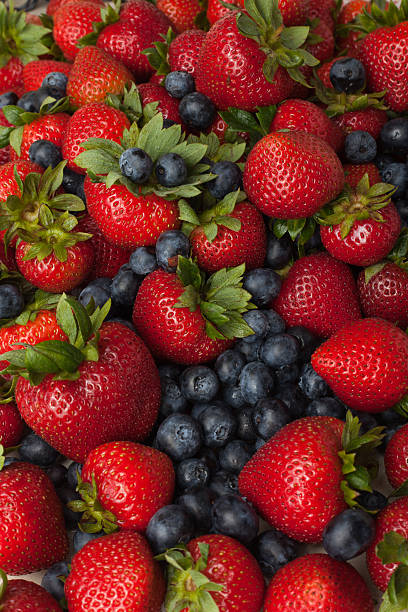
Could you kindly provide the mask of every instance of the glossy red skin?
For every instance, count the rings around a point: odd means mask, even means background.
[[[309,20],[313,20],[317,18],[323,21],[333,30],[334,26],[333,12],[336,8],[336,4],[335,0],[309,0],[309,3],[307,12],[307,16]]]
[[[58,8],[69,3],[76,2],[81,2],[84,0],[50,0],[47,5],[46,9],[46,13],[49,15],[53,16],[58,9]],[[92,2],[100,6],[103,6],[103,1],[101,0],[87,0],[88,2]]]
[[[97,488],[98,498],[104,508],[114,514],[120,527],[144,532],[150,519],[160,508],[171,503],[173,497],[175,481],[175,474],[172,462],[167,455],[151,447],[131,442],[120,442],[107,443],[94,449],[88,456],[82,470],[81,476],[84,481],[91,483],[94,477]]]
[[[375,585],[382,591],[386,590],[392,574],[398,564],[394,563],[385,564],[376,556],[375,548],[378,543],[383,540],[385,534],[391,531],[395,531],[408,539],[408,497],[401,497],[392,502],[377,514],[376,519],[376,530],[374,539],[366,553],[366,561],[368,570],[371,578]]]
[[[372,163],[367,163],[365,164],[344,164],[343,167],[344,170],[346,183],[350,185],[351,187],[356,188],[358,184],[365,174],[367,173],[368,175],[370,186],[381,182],[381,177],[377,167]]]
[[[316,553],[314,554],[307,554],[290,562],[278,571],[273,577],[267,590],[264,605],[264,612],[289,612],[293,610],[301,612],[374,612],[375,608],[374,602],[366,584],[358,572],[348,563],[336,560],[325,554]]]
[[[16,87],[20,87],[23,83],[23,65],[21,61],[18,57],[12,57],[4,66],[0,67],[0,95],[3,93],[14,90]]]
[[[408,327],[408,273],[397,265],[389,261],[385,266],[370,279],[368,283],[365,282],[364,270],[360,272],[357,283],[362,310],[366,317],[379,317],[387,320],[403,328]]]
[[[136,441],[144,439],[152,428],[157,416],[160,399],[160,383],[157,368],[149,352],[141,339],[125,326],[113,322],[103,324],[100,331],[98,362],[85,361],[79,368],[80,378],[74,381],[64,380],[53,380],[48,375],[40,385],[33,387],[23,378],[19,379],[16,391],[16,402],[24,419],[36,432],[64,455],[76,461],[83,463],[91,450],[106,442],[125,439]]]
[[[373,413],[382,412],[397,403],[408,391],[408,338],[404,332],[389,322],[379,318],[365,318],[345,326],[317,349],[312,356],[312,364],[317,373],[328,383],[335,394],[351,408]]]
[[[6,592],[1,601],[2,612],[61,612],[62,609],[54,598],[41,586],[33,582],[16,578],[15,580],[9,580]]]
[[[169,18],[173,25],[176,32],[180,33],[184,31],[189,30],[195,27],[195,20],[199,13],[203,10],[198,0],[157,0],[156,6]]]
[[[326,524],[335,516],[347,508],[340,484],[343,478],[341,461],[337,453],[342,449],[341,438],[344,422],[332,417],[322,417],[318,416],[299,419],[285,426],[257,451],[244,467],[239,476],[239,493],[247,498],[266,521],[275,528],[300,542],[317,543],[321,541]]]
[[[342,148],[344,140],[343,134],[333,122],[326,114],[323,109],[312,103],[306,100],[292,99],[287,99],[278,108],[277,112],[269,128],[270,132],[274,132],[285,129],[296,131],[306,132],[319,137],[328,143],[336,152]]]
[[[322,337],[329,337],[344,325],[361,318],[356,286],[353,276],[347,265],[333,258],[328,253],[317,253],[300,258],[293,265],[284,281],[279,295],[271,306],[282,316],[289,327],[300,325],[305,327],[315,334]]]
[[[108,93],[119,94],[123,92],[125,85],[129,84],[134,81],[134,78],[129,70],[121,63],[102,50],[96,47],[85,47],[77,53],[69,78],[67,88],[67,95],[69,96],[71,104],[78,107],[94,102],[103,102]]]
[[[340,225],[326,226],[320,226],[320,234],[324,246],[331,255],[349,264],[359,266],[369,266],[378,262],[386,256],[392,249],[399,235],[401,227],[401,219],[397,210],[392,202],[380,210],[384,222],[379,222],[374,219],[356,220],[347,236],[342,239]]]
[[[387,90],[384,100],[391,110],[398,112],[402,112],[408,109],[408,22],[404,21],[396,26],[379,28],[368,34],[364,39],[364,44],[359,47],[359,58],[366,70],[367,84],[371,91],[382,91]]]
[[[209,97],[220,110],[225,110],[230,106],[238,107],[244,110],[253,111],[256,107],[279,103],[290,95],[293,86],[293,82],[286,71],[279,66],[272,83],[267,82],[262,70],[265,55],[255,41],[245,37],[238,32],[236,21],[236,15],[233,10],[231,15],[227,15],[215,23],[207,34],[201,49],[196,72],[196,89]]]
[[[212,534],[200,536],[190,541],[187,546],[195,562],[202,556],[198,547],[200,543],[208,544],[209,550],[207,567],[201,572],[213,582],[223,585],[223,590],[219,592],[212,592],[212,596],[220,612],[257,612],[261,609],[265,589],[264,580],[258,563],[246,547],[236,540],[225,535]]]
[[[169,229],[176,229],[180,226],[178,206],[176,202],[167,200],[154,194],[135,196],[129,192],[124,185],[114,185],[108,189],[104,183],[92,183],[87,176],[84,185],[88,211],[97,223],[103,235],[112,243],[123,248],[134,249],[140,246],[154,246],[160,234]]]
[[[0,404],[0,444],[6,449],[19,444],[24,432],[24,424],[20,414],[15,404],[14,403]]]
[[[163,114],[163,118],[168,118],[178,123],[183,124],[182,120],[179,114],[179,104],[180,100],[169,95],[163,86],[153,83],[141,83],[138,87],[143,106],[153,102],[158,102],[157,111]]]
[[[10,145],[7,146],[0,149],[0,166],[10,161]]]
[[[24,125],[22,138],[20,155],[18,155],[12,147],[10,153],[11,161],[15,161],[19,159],[29,160],[29,148],[36,140],[48,140],[52,142],[59,148],[62,146],[70,116],[65,113],[57,113],[53,115],[45,115],[38,118],[28,124]]]
[[[69,60],[73,60],[80,50],[76,45],[79,40],[84,36],[91,33],[93,30],[92,24],[98,22],[102,22],[101,13],[101,7],[93,1],[89,2],[85,0],[81,2],[67,3],[57,9],[53,16],[54,23],[53,28],[53,37],[65,56]]]
[[[154,559],[148,544],[144,537],[135,532],[125,530],[90,541],[73,557],[71,571],[65,583],[65,594],[70,612],[113,612],[117,610],[132,610],[132,612],[160,612],[165,592],[165,584],[161,569]]]
[[[368,107],[368,108],[358,111],[349,111],[341,115],[334,117],[333,120],[341,129],[345,135],[357,130],[366,131],[377,140],[383,126],[387,120],[387,113],[383,110]]]
[[[312,29],[312,33],[321,37],[322,41],[318,42],[313,45],[307,45],[306,49],[315,57],[322,62],[330,60],[333,57],[335,48],[335,42],[332,28],[328,24],[327,22],[321,19],[317,25]]]
[[[196,71],[200,50],[206,36],[206,33],[200,30],[188,30],[179,35],[170,43],[168,51],[168,61],[172,72],[179,70],[188,72],[194,76]]]
[[[26,92],[35,90],[41,87],[44,78],[51,72],[62,72],[68,76],[72,66],[70,63],[53,60],[36,60],[30,62],[23,67],[23,76],[24,88]]]
[[[394,490],[405,482],[408,478],[408,465],[407,461],[408,453],[408,424],[405,424],[394,433],[387,445],[384,457],[384,464],[387,477]]]
[[[226,0],[228,4],[232,5],[230,9],[224,6],[217,0],[208,0],[208,5],[206,15],[211,26],[217,21],[226,15],[230,14],[230,10],[237,10],[240,8],[244,8],[244,4],[243,0]]]
[[[339,13],[337,20],[338,24],[346,24],[352,22],[357,16],[362,14],[364,10],[371,11],[370,3],[365,0],[352,0],[344,5]]]
[[[102,102],[85,105],[76,111],[69,120],[62,145],[62,154],[64,159],[68,160],[67,166],[80,174],[86,174],[86,170],[79,167],[74,161],[77,156],[85,150],[80,145],[89,138],[102,138],[119,143],[123,134],[123,130],[130,127],[130,123],[125,113]]]
[[[363,39],[360,38],[361,32],[352,30],[347,32],[347,36],[345,38],[338,36],[336,39],[336,44],[339,52],[343,52],[352,57],[358,58],[359,54],[359,49]]]
[[[193,313],[187,308],[178,308],[174,306],[178,299],[185,290],[177,275],[159,269],[146,276],[137,294],[133,312],[133,321],[138,332],[155,357],[172,361],[183,364],[193,364],[204,363],[212,360],[232,345],[232,341],[226,340],[213,340],[208,337],[205,331],[205,321],[198,307]]]
[[[264,214],[281,219],[293,219],[311,216],[340,193],[344,184],[344,172],[340,161],[333,149],[325,141],[314,135],[303,132],[275,132],[261,138],[251,151],[247,159],[243,175],[244,188],[250,201],[258,207]]]
[[[54,563],[64,559],[68,551],[68,543],[62,511],[62,506],[57,496],[53,485],[45,471],[34,465],[21,462],[16,462],[4,468],[0,473],[0,565],[7,574],[18,575],[39,571],[48,568]]]
[[[245,263],[246,270],[262,267],[266,254],[266,230],[262,215],[255,207],[248,202],[240,202],[229,216],[241,220],[241,229],[237,232],[231,230],[222,225],[218,226],[218,233],[212,243],[208,241],[201,227],[196,228],[191,234],[190,239],[193,257],[197,259],[197,263],[200,268],[212,273],[225,267],[233,267]]]

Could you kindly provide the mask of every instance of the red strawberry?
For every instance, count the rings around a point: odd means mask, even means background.
[[[366,318],[346,325],[318,348],[312,356],[312,364],[317,373],[328,383],[335,394],[350,407],[359,410],[375,413],[384,411],[400,401],[408,390],[408,338],[403,331],[387,321],[375,318]]]
[[[212,360],[230,346],[233,338],[250,335],[251,331],[239,314],[250,308],[248,302],[251,296],[241,288],[244,266],[220,271],[211,276],[205,285],[196,265],[180,256],[176,275],[159,269],[146,276],[137,294],[133,312],[133,321],[139,333],[155,356],[184,364],[196,364]],[[216,304],[215,311],[226,317],[225,323],[220,323],[219,315],[213,320],[211,307],[200,308],[199,296],[205,303]],[[222,299],[228,291],[230,308],[241,302],[238,310],[229,311]],[[239,297],[238,302],[233,302],[232,295]],[[234,326],[230,327],[230,319],[234,319]]]
[[[309,4],[307,0],[278,0],[278,6],[282,16],[283,22],[285,26],[304,26],[308,16],[308,12]]]
[[[66,62],[53,60],[47,59],[49,60],[38,60],[30,62],[24,66],[23,75],[24,88],[26,92],[36,90],[40,88],[45,77],[52,72],[61,72],[69,76],[72,65]]]
[[[6,403],[0,405],[0,444],[5,448],[6,448],[18,445],[24,433],[24,424],[16,406],[14,403]]]
[[[83,2],[83,0],[50,0],[47,5],[46,9],[46,13],[52,17],[55,13],[60,7],[69,3],[76,2]],[[103,0],[87,0],[88,2],[90,1],[100,6],[101,8],[104,5]]]
[[[381,177],[378,168],[372,163],[367,163],[365,164],[344,164],[343,167],[344,170],[346,183],[353,188],[357,188],[358,183],[363,179],[364,175],[368,174],[369,184],[373,185],[381,182]]]
[[[33,582],[25,580],[19,579],[8,581],[6,575],[0,569],[0,576],[2,580],[2,591],[0,591],[1,606],[2,612],[23,612],[27,611],[48,612],[61,612],[62,609],[54,598],[41,586]]]
[[[408,424],[405,424],[396,431],[391,438],[386,447],[384,458],[384,464],[387,477],[392,487],[396,489],[402,485],[408,478],[408,465],[407,461],[408,453]]]
[[[311,21],[318,19],[326,23],[331,30],[335,29],[334,28],[334,22],[333,15],[336,8],[336,4],[335,0],[309,0],[307,14],[307,18]]]
[[[6,147],[0,148],[0,166],[5,164],[9,162],[10,160],[10,147],[8,144]]]
[[[61,149],[64,138],[70,117],[67,113],[57,112],[53,114],[43,113],[35,114],[36,118],[30,117],[31,121],[25,124],[22,131],[17,140],[11,141],[12,147],[10,151],[11,161],[15,161],[19,158],[29,160],[29,151],[31,144],[38,140],[47,140],[52,142]]]
[[[202,7],[199,0],[157,0],[156,6],[169,18],[177,32],[181,32],[195,28],[195,21],[197,17],[202,11]]]
[[[2,67],[0,67],[0,94],[10,91],[14,91],[18,88],[20,93],[20,90],[23,85],[23,65],[19,58],[15,57],[11,57],[7,63]]]
[[[344,184],[344,175],[341,162],[331,147],[317,136],[303,132],[274,132],[260,139],[250,153],[246,162],[243,176],[244,188],[250,201],[258,207],[264,214],[282,219],[295,219],[311,216],[326,203],[338,195]]]
[[[65,584],[65,594],[70,612],[87,612],[98,609],[108,612],[128,609],[134,612],[160,612],[165,592],[165,585],[160,566],[154,560],[148,543],[140,534],[125,530],[123,531],[92,540],[73,557],[70,573]]]
[[[347,24],[355,20],[357,16],[362,14],[364,10],[371,12],[371,8],[370,3],[366,0],[351,0],[343,5],[337,18],[337,24]]]
[[[351,55],[357,57],[359,52],[359,48],[361,44],[362,36],[362,32],[343,28],[341,26],[354,22],[357,17],[363,14],[363,11],[371,12],[371,4],[366,0],[352,0],[342,7],[337,19],[338,28],[336,41],[340,50],[346,50],[348,55]]]
[[[344,114],[334,117],[333,120],[342,130],[345,135],[354,131],[360,130],[367,132],[372,135],[374,139],[378,139],[382,127],[387,120],[387,115],[384,109],[379,108],[367,107],[366,109],[345,112]]]
[[[151,447],[131,442],[109,442],[91,451],[84,464],[78,489],[85,502],[75,502],[75,511],[85,511],[81,524],[82,529],[96,532],[96,527],[103,528],[108,533],[120,528],[144,531],[153,515],[162,507],[171,503],[174,491],[175,475],[172,462],[167,455]],[[97,498],[102,507],[100,510],[94,508]]]
[[[211,26],[217,21],[226,15],[230,14],[232,10],[237,10],[240,8],[244,8],[244,0],[227,0],[227,4],[231,4],[231,8],[226,7],[218,0],[208,0],[208,5],[206,13],[207,18]]]
[[[143,106],[152,103],[157,103],[157,111],[161,113],[165,119],[169,119],[177,123],[183,123],[178,111],[179,104],[179,100],[171,96],[168,93],[163,86],[153,83],[143,83],[137,86],[142,102]]]
[[[28,463],[16,462],[4,468],[0,473],[0,565],[7,573],[15,575],[33,572],[48,568],[55,562],[63,560],[68,551],[68,545],[61,505],[51,481],[47,475],[41,468]]]
[[[168,50],[168,60],[171,71],[177,71],[179,70],[191,73],[195,76],[200,50],[206,36],[206,33],[200,30],[188,30],[177,36],[170,44]]]
[[[58,8],[54,14],[53,36],[57,44],[62,51],[65,57],[69,60],[73,60],[79,51],[77,43],[85,34],[90,34],[93,30],[92,23],[102,21],[101,12],[101,7],[93,1],[84,0],[80,2],[68,2]]]
[[[332,558],[325,554],[316,553],[307,554],[292,561],[278,571],[273,578],[267,590],[264,605],[264,612],[288,612],[294,609],[298,612],[308,612],[320,610],[327,612],[374,612],[375,606],[368,587],[358,572],[349,564]]]
[[[363,313],[369,317],[378,317],[389,321],[403,328],[408,327],[408,274],[405,268],[401,267],[395,263],[388,261],[380,263],[361,271],[358,278],[358,288],[360,301]]]
[[[360,318],[360,311],[355,282],[348,266],[325,253],[318,253],[303,257],[296,261],[290,270],[287,278],[283,281],[280,293],[274,302],[273,307],[284,319],[288,326],[304,326],[318,336],[329,337],[343,326]]]

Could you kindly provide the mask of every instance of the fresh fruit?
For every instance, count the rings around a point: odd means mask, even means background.
[[[407,435],[408,429],[408,425],[404,425],[394,433],[387,445],[384,458],[384,463],[387,477],[392,487],[396,489],[402,485],[408,478],[408,468],[406,459],[408,452],[408,439]]]
[[[70,63],[53,60],[46,60],[34,60],[25,65],[23,69],[23,80],[25,92],[34,91],[41,87],[46,76],[53,72],[60,72],[68,76],[71,70],[71,65]]]
[[[6,403],[0,405],[0,444],[5,448],[12,447],[18,445],[23,435],[24,429],[24,424],[15,403]]]
[[[194,76],[195,76],[200,50],[205,38],[206,34],[200,30],[188,30],[178,35],[170,44],[168,48],[168,60],[171,71],[181,70],[188,72]]]
[[[194,28],[196,19],[202,10],[199,0],[158,0],[157,4],[157,8],[161,10],[171,21],[177,32],[182,32]]]
[[[389,321],[405,329],[408,325],[408,316],[407,311],[408,301],[408,274],[404,266],[401,266],[391,261],[384,261],[369,267],[360,272],[357,284],[362,311],[366,317],[378,317]]]
[[[0,590],[0,598],[3,612],[17,612],[20,610],[41,610],[48,612],[61,612],[62,609],[54,598],[41,586],[30,581],[20,579],[16,579],[8,581],[6,576],[2,570],[0,570],[1,587]]]
[[[102,21],[100,5],[92,1],[82,0],[81,2],[65,3],[56,10],[53,16],[53,36],[55,41],[67,59],[72,61],[79,52],[77,44],[81,37],[92,32],[92,26],[94,22]]]

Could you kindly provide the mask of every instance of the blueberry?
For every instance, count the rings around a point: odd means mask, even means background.
[[[54,564],[46,570],[41,582],[42,587],[47,591],[59,602],[64,596],[64,583],[59,576],[68,576],[69,572],[69,568],[66,562],[61,561]]]
[[[381,174],[381,172],[385,167],[394,162],[394,158],[391,155],[379,153],[374,160],[374,163],[377,167],[380,172]]]
[[[71,168],[64,167],[63,172],[63,176],[62,187],[64,188],[65,192],[76,195],[82,199],[85,203],[86,199],[84,189],[84,185],[85,175],[82,175],[70,169]]]
[[[210,469],[204,460],[195,458],[190,458],[184,460],[177,465],[176,472],[176,479],[179,489],[184,490],[207,485],[210,478]]]
[[[245,441],[236,439],[229,442],[225,447],[220,450],[219,459],[221,468],[224,470],[239,474],[251,457],[253,453],[253,448]]]
[[[181,506],[191,515],[194,520],[197,530],[202,533],[208,533],[211,526],[211,513],[212,503],[215,498],[215,496],[211,490],[205,487],[201,487],[195,489],[189,490],[185,492],[177,498],[176,497],[175,503]]]
[[[56,488],[57,487],[62,485],[66,483],[67,472],[67,468],[60,464],[54,464],[49,467],[45,470],[50,479]]]
[[[323,533],[323,546],[326,552],[332,557],[340,561],[346,561],[357,556],[366,550],[373,540],[375,533],[375,521],[373,517],[359,508],[349,508],[336,516],[327,524]]]
[[[246,403],[244,399],[242,394],[240,384],[236,385],[232,385],[224,386],[222,390],[222,397],[225,402],[234,409],[238,409],[243,407]]]
[[[38,90],[32,91],[26,93],[18,100],[17,105],[24,110],[28,112],[38,113],[40,110],[42,104],[46,98],[50,96],[49,92],[47,88],[39,88]]]
[[[387,427],[392,426],[397,426],[402,425],[406,422],[406,418],[401,415],[391,408],[382,412],[377,415],[377,417],[381,424]]]
[[[403,222],[407,223],[408,221],[408,200],[406,199],[399,199],[394,201],[394,203],[401,218]]]
[[[0,319],[11,319],[20,315],[24,308],[24,299],[21,290],[17,285],[6,283],[0,285]]]
[[[182,98],[179,105],[179,114],[184,123],[190,128],[204,131],[211,126],[216,114],[216,108],[212,101],[205,95],[199,92],[192,92]]]
[[[276,529],[271,529],[260,534],[255,540],[252,546],[252,551],[260,566],[263,573],[266,578],[271,578],[278,570],[298,556],[299,551],[299,547],[298,543]]]
[[[48,89],[50,95],[56,99],[63,98],[66,94],[66,89],[68,81],[68,76],[61,72],[52,72],[47,74],[42,83],[40,87],[44,87]]]
[[[120,169],[123,175],[136,183],[145,183],[148,181],[153,170],[153,162],[149,155],[142,149],[136,147],[125,150],[121,155],[119,161]]]
[[[266,338],[262,346],[259,354],[262,361],[271,368],[277,368],[295,363],[299,357],[300,353],[300,347],[298,341],[294,336],[285,333],[272,335]]]
[[[266,444],[266,440],[260,437],[258,437],[255,441],[255,451],[258,451],[262,446]]]
[[[183,158],[179,154],[173,153],[167,153],[159,158],[156,164],[155,174],[160,185],[167,187],[175,187],[183,184],[187,177],[188,172],[186,164]]]
[[[236,436],[240,439],[251,442],[255,441],[257,435],[254,424],[253,419],[253,412],[254,408],[251,406],[243,406],[239,411],[236,416],[237,420],[237,427]]]
[[[335,398],[329,397],[321,397],[310,402],[307,407],[305,411],[304,416],[328,416],[337,418],[341,420],[345,420],[346,416],[346,408],[340,401]]]
[[[235,350],[239,351],[248,363],[259,360],[259,353],[261,348],[263,344],[263,339],[255,336],[250,336],[252,341],[248,343],[247,338],[243,338],[239,339],[235,342]]]
[[[222,447],[234,437],[237,425],[236,420],[230,408],[227,405],[213,404],[205,408],[198,417],[198,420],[201,425],[203,432],[203,436],[205,445],[211,448],[218,448]]]
[[[319,343],[318,338],[314,334],[304,327],[300,326],[294,326],[287,329],[287,333],[293,336],[299,341],[301,353],[300,356],[303,361],[309,361],[312,354],[317,347]]]
[[[228,385],[232,385],[236,383],[239,375],[245,363],[243,356],[237,351],[233,349],[228,349],[217,358],[214,368],[221,383]]]
[[[195,90],[195,85],[193,76],[189,73],[184,71],[174,71],[167,74],[164,83],[165,88],[170,95],[175,98],[182,98]]]
[[[388,502],[387,497],[380,492],[375,490],[371,492],[362,492],[356,497],[356,501],[365,509],[370,512],[376,512],[381,510],[387,506]]]
[[[161,377],[161,388],[162,392],[160,412],[162,416],[166,417],[173,413],[184,412],[187,408],[187,401],[181,391],[180,387],[176,381],[169,377]]]
[[[352,132],[346,136],[344,148],[346,157],[349,162],[357,164],[372,162],[376,156],[377,150],[376,140],[367,132],[358,130],[353,132]]]
[[[156,258],[158,265],[168,272],[175,272],[177,268],[179,254],[180,255],[188,258],[190,251],[190,244],[189,240],[184,233],[179,230],[169,230],[162,233],[159,237],[156,244]]]
[[[273,377],[266,365],[260,361],[253,361],[255,362],[248,363],[242,370],[239,380],[240,388],[245,402],[254,405],[261,399],[268,397],[274,386],[274,382]]]
[[[159,374],[162,379],[167,377],[177,381],[182,371],[182,367],[178,364],[172,363],[163,363],[158,366]]]
[[[132,307],[136,298],[137,293],[141,283],[142,278],[138,276],[130,269],[123,269],[121,268],[112,280],[111,291],[112,300],[117,304],[127,307]]]
[[[5,457],[3,466],[4,468],[14,463],[19,461],[20,460],[13,456],[7,456],[9,457]]]
[[[242,173],[237,164],[229,161],[220,161],[212,165],[211,173],[218,176],[206,184],[208,190],[216,199],[221,200],[229,193],[238,190],[242,184]]]
[[[59,455],[59,453],[40,437],[32,432],[23,439],[18,449],[19,456],[24,461],[26,461],[45,468],[55,462]]]
[[[408,151],[408,119],[405,117],[400,117],[391,119],[382,126],[379,139],[383,149],[391,153],[404,153]]]
[[[314,399],[328,395],[330,389],[324,379],[317,374],[310,363],[306,363],[302,368],[299,380],[299,387],[307,398]]]
[[[217,395],[219,388],[219,381],[215,372],[207,366],[201,365],[196,365],[185,369],[180,378],[181,391],[187,400],[194,402],[210,402]]]
[[[222,496],[232,494],[238,494],[238,475],[232,472],[224,470],[219,470],[212,478],[209,484],[210,490],[217,496]]]
[[[69,487],[73,490],[75,490],[78,485],[78,472],[80,476],[82,472],[82,464],[81,464],[77,462],[73,462],[69,465],[67,475],[67,483]]]
[[[286,327],[285,323],[281,316],[275,311],[271,309],[261,310],[268,319],[269,327],[269,334],[278,334],[284,332]]]
[[[285,235],[281,238],[277,238],[271,232],[268,234],[267,245],[267,250],[265,264],[272,269],[278,270],[288,265],[293,256],[293,243],[289,237]]]
[[[358,418],[361,424],[361,433],[365,433],[371,429],[377,427],[379,424],[374,414],[359,411],[355,410],[351,410],[352,414]]]
[[[211,448],[207,447],[202,447],[196,456],[198,459],[202,459],[208,467],[211,473],[215,473],[219,468],[219,463],[218,456],[215,450]]]
[[[148,274],[154,271],[157,267],[156,257],[155,252],[151,249],[147,247],[139,247],[132,253],[129,260],[129,264],[135,274],[143,276]]]
[[[159,554],[181,543],[186,543],[194,536],[194,522],[192,517],[183,506],[172,504],[163,507],[156,512],[149,522],[146,531],[146,536],[155,555]]]
[[[278,386],[282,386],[288,384],[293,383],[297,381],[300,373],[298,363],[294,363],[292,364],[283,366],[279,368],[274,370],[275,378],[276,382]]]
[[[257,535],[259,526],[259,520],[257,515],[251,507],[241,498],[237,495],[225,495],[215,499],[212,509],[212,527],[214,532],[226,535],[235,538],[245,544],[249,544]]]
[[[256,310],[250,310],[243,314],[243,317],[248,326],[253,330],[254,334],[243,338],[243,341],[251,343],[255,342],[257,338],[264,338],[269,331],[269,322],[267,317],[262,310],[254,309]]]
[[[29,152],[29,156],[31,161],[45,168],[50,167],[55,168],[62,160],[62,154],[60,148],[56,146],[53,142],[46,140],[37,140],[30,145]]]
[[[73,532],[72,544],[73,548],[73,554],[76,554],[80,550],[89,542],[95,539],[104,535],[104,532],[94,533],[86,533],[78,529]]]
[[[85,307],[93,300],[95,307],[102,307],[111,297],[111,292],[109,286],[109,290],[106,285],[97,284],[93,281],[83,289],[79,295],[78,300]]]
[[[195,456],[202,445],[202,434],[200,425],[191,415],[177,413],[169,416],[160,425],[157,432],[157,441],[160,449],[170,456],[173,460],[178,461]]]
[[[223,403],[219,400],[214,400],[211,402],[195,402],[191,410],[191,416],[193,416],[193,418],[198,419],[201,414],[208,406],[221,404],[223,407]]]
[[[342,58],[333,63],[330,70],[330,80],[336,92],[351,94],[356,93],[364,87],[366,78],[365,68],[359,60],[354,58]]]
[[[265,440],[268,440],[283,427],[291,421],[291,418],[286,405],[279,399],[265,398],[258,401],[253,410],[252,417],[255,430],[258,435]]]
[[[18,102],[18,98],[17,94],[12,91],[8,91],[0,95],[0,108],[2,108],[5,106],[10,105],[14,105]]]
[[[67,529],[71,529],[76,528],[78,523],[81,519],[82,515],[80,512],[75,512],[68,508],[67,504],[72,501],[77,501],[79,497],[74,490],[67,485],[63,485],[56,488],[57,494],[62,504],[62,508],[65,521]]]
[[[380,172],[381,178],[383,182],[394,185],[397,189],[393,195],[393,198],[403,198],[408,186],[408,166],[404,163],[393,162],[383,168]]]
[[[253,303],[260,307],[265,306],[279,295],[281,284],[281,278],[275,271],[265,268],[258,268],[250,271],[245,274],[243,285],[243,288],[251,294]]]
[[[290,385],[285,385],[278,389],[278,391],[275,395],[275,398],[283,401],[287,407],[290,415],[294,419],[300,418],[303,414],[306,407],[307,402],[305,397],[302,392],[297,385],[289,384]]]

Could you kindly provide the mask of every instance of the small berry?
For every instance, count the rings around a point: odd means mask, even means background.
[[[153,162],[149,155],[142,149],[136,147],[125,150],[121,155],[119,161],[120,170],[124,176],[136,183],[144,183],[148,181],[153,169]]]
[[[182,98],[195,90],[195,85],[193,76],[190,73],[182,71],[174,71],[167,74],[164,83],[165,88],[170,95],[175,98]]]

